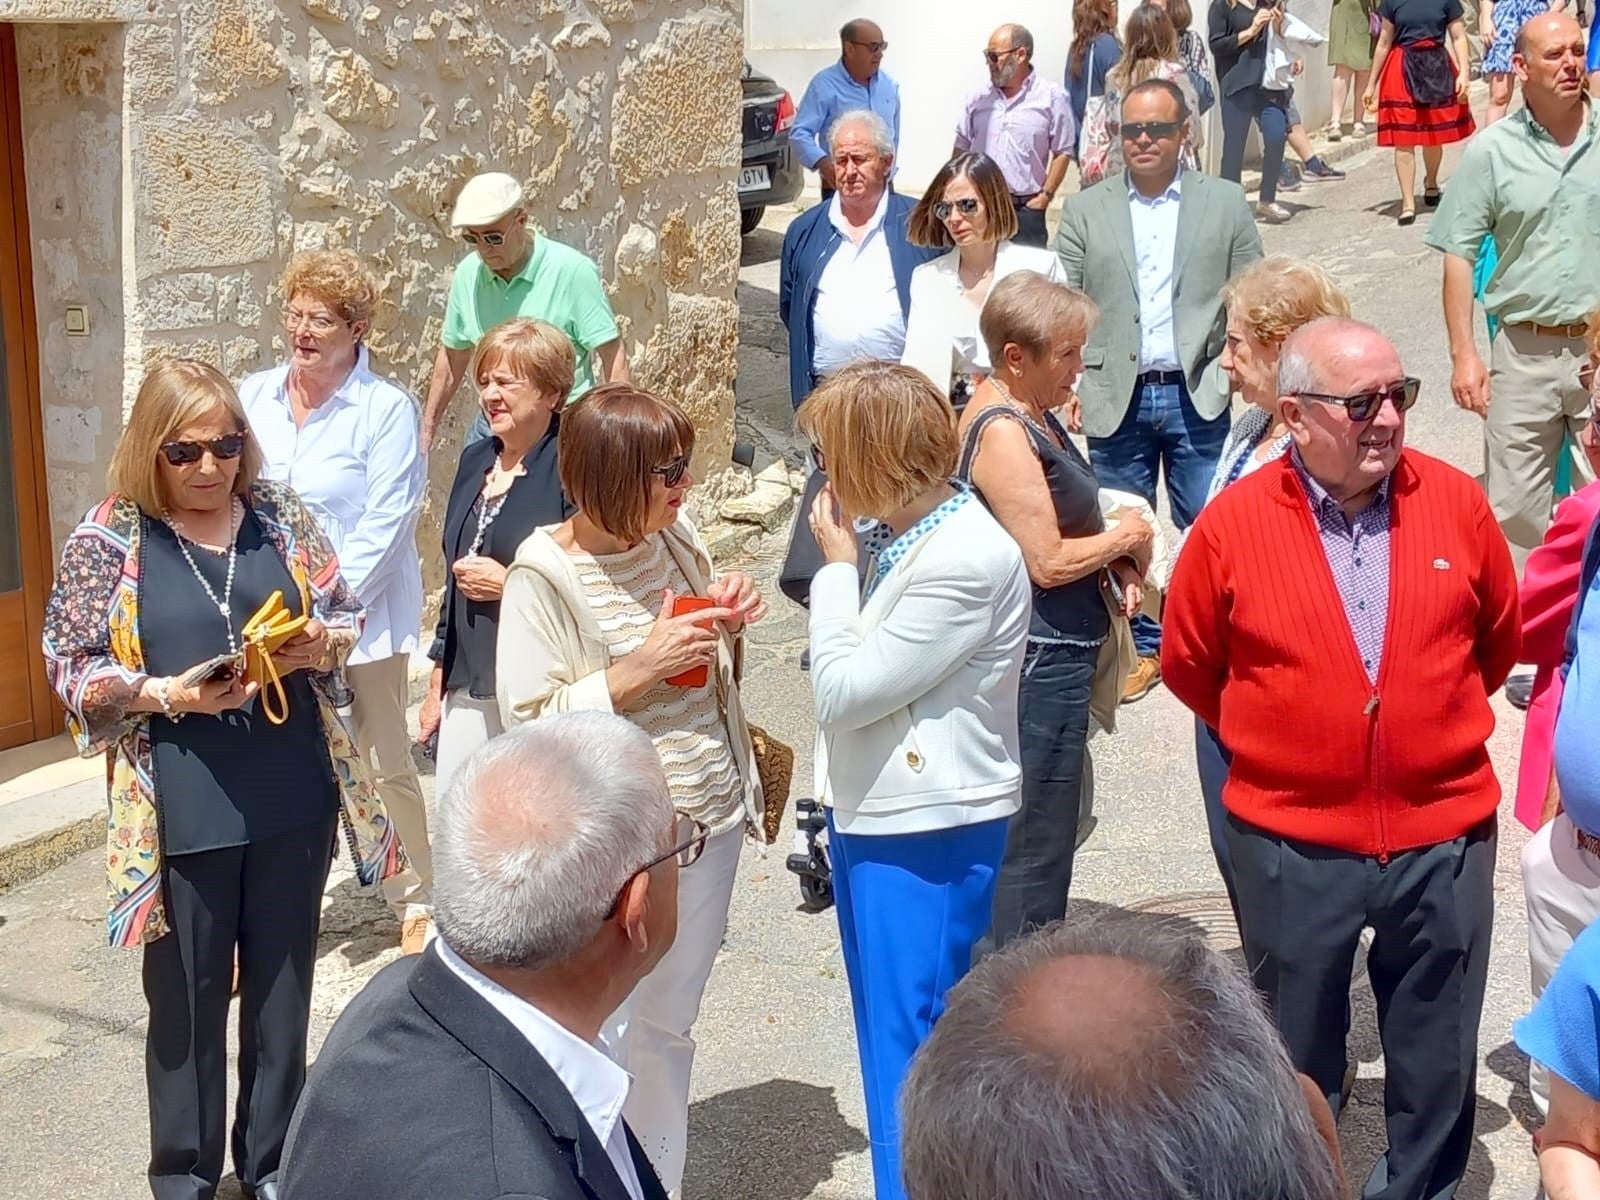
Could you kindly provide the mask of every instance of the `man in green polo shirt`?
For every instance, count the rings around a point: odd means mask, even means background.
[[[1558,457],[1569,434],[1573,447],[1590,411],[1590,399],[1578,376],[1586,362],[1585,321],[1600,305],[1600,116],[1587,98],[1584,36],[1577,22],[1564,13],[1546,13],[1523,24],[1512,61],[1527,106],[1482,131],[1467,144],[1424,241],[1444,253],[1443,301],[1453,367],[1451,385],[1456,404],[1486,419],[1485,488],[1520,571],[1529,552],[1540,544],[1549,522]],[[1494,237],[1498,260],[1484,296],[1485,311],[1499,322],[1487,371],[1475,345],[1473,331],[1473,272],[1480,245],[1488,234]],[[1571,458],[1576,480],[1594,479],[1585,454]]]
[[[430,451],[441,416],[469,367],[473,349],[488,329],[518,315],[543,320],[562,330],[573,342],[577,357],[575,384],[567,399],[570,403],[596,383],[593,359],[598,355],[601,377],[608,382],[629,382],[628,367],[617,324],[594,263],[578,251],[528,228],[521,183],[513,177],[499,172],[476,175],[463,186],[453,209],[451,224],[473,250],[455,269],[420,432],[423,451]],[[488,435],[488,426],[480,413],[466,439],[470,443]]]

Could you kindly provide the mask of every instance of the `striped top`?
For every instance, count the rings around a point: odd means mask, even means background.
[[[663,763],[675,808],[707,825],[714,833],[737,826],[743,819],[741,779],[730,746],[730,736],[717,699],[714,670],[704,686],[689,688],[659,683],[620,711],[650,736]],[[660,611],[663,591],[668,588],[680,596],[693,594],[691,586],[659,535],[652,535],[628,551],[602,556],[570,551],[587,599],[613,659],[632,653],[644,644]]]

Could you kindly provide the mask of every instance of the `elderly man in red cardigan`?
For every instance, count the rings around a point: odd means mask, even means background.
[[[1278,367],[1281,410],[1293,437],[1292,453],[1225,490],[1203,510],[1179,557],[1167,596],[1163,670],[1170,690],[1218,733],[1233,757],[1224,796],[1245,956],[1295,1062],[1340,1110],[1352,970],[1363,926],[1376,932],[1367,960],[1386,1058],[1387,1149],[1363,1190],[1366,1200],[1446,1200],[1466,1168],[1473,1132],[1477,1046],[1492,921],[1498,785],[1485,744],[1495,723],[1489,702],[1518,658],[1518,585],[1507,545],[1480,487],[1458,470],[1404,446],[1406,415],[1420,390],[1385,337],[1362,323],[1332,317],[1304,326],[1285,342]]]

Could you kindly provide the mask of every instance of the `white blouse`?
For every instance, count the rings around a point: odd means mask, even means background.
[[[328,536],[338,556],[340,571],[366,609],[362,633],[348,660],[355,665],[413,651],[418,646],[422,606],[422,580],[414,533],[427,478],[418,438],[419,408],[404,389],[371,371],[368,352],[363,345],[351,373],[337,391],[296,428],[287,391],[288,364],[251,374],[238,388],[249,425],[263,452],[266,477],[292,486]]]
[[[920,370],[947,396],[955,375],[987,375],[991,369],[988,352],[979,332],[980,310],[966,298],[959,276],[959,248],[918,266],[912,273],[905,349],[900,363]],[[998,247],[990,290],[1009,274],[1023,270],[1036,271],[1059,283],[1067,282],[1058,257],[1053,251],[1004,241]]]

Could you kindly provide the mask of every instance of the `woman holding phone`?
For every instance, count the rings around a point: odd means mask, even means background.
[[[762,797],[738,687],[738,641],[745,627],[767,612],[753,581],[741,571],[717,575],[705,546],[681,506],[694,480],[689,468],[696,433],[678,405],[627,384],[607,384],[588,392],[562,413],[558,451],[561,483],[577,510],[567,521],[535,530],[521,545],[506,575],[500,614],[496,677],[500,711],[508,726],[554,712],[593,709],[626,715],[650,735],[663,761],[676,810],[711,833],[699,861],[679,874],[677,941],[603,1031],[613,1055],[635,1079],[623,1112],[670,1194],[682,1190],[690,1077],[695,1047],[690,1032],[724,932],[744,830],[761,831]]]
[[[239,1099],[231,1138],[235,1173],[250,1195],[274,1184],[292,1111],[305,1079],[307,1030],[322,895],[340,823],[363,884],[398,875],[404,864],[392,828],[334,707],[349,701],[340,666],[356,640],[357,599],[343,580],[327,536],[289,486],[259,480],[261,457],[234,389],[218,370],[180,359],[154,368],[144,379],[111,463],[111,494],[91,511],[68,538],[46,614],[42,641],[47,670],[81,754],[110,756],[108,843],[109,936],[113,946],[143,949],[143,990],[149,1006],[146,1065],[151,1137],[150,1185],[155,1197],[210,1197],[222,1175],[227,1127],[227,1027],[236,951],[240,1000]],[[247,623],[277,593],[290,617],[311,619],[273,655],[288,709],[270,706],[238,668]]]

